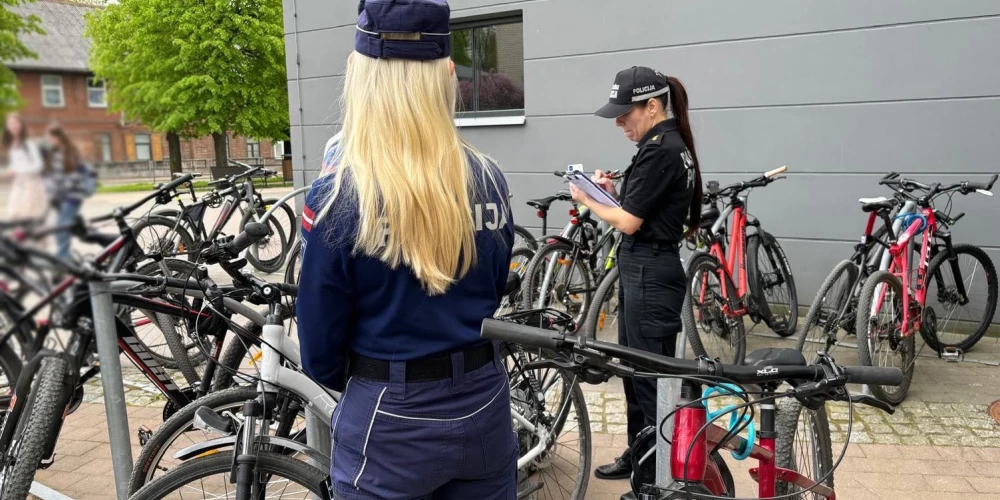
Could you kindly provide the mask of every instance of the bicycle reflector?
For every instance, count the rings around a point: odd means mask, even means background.
[[[545,218],[546,214],[545,211],[540,210],[536,212],[538,218]]]
[[[575,208],[573,208],[569,210],[569,214],[571,217],[575,217],[579,215],[579,211]]]

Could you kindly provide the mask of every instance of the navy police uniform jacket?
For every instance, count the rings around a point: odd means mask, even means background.
[[[379,260],[352,250],[359,219],[356,200],[347,186],[350,181],[349,170],[345,171],[341,193],[326,215],[316,221],[335,185],[335,174],[326,175],[315,181],[306,199],[302,220],[302,256],[299,289],[296,306],[303,369],[313,379],[336,391],[345,390],[347,357],[351,351],[363,356],[390,361],[406,361],[469,348],[485,343],[480,337],[481,321],[494,315],[505,290],[514,235],[506,182],[497,165],[481,165],[470,155],[470,174],[477,188],[473,190],[471,211],[476,229],[477,258],[472,268],[443,295],[428,296],[408,267],[401,265],[394,270]],[[492,170],[494,182],[484,175],[487,168]]]

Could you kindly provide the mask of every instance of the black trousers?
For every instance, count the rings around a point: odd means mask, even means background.
[[[620,248],[618,264],[620,272],[619,302],[620,306],[619,327],[619,344],[653,353],[674,356],[677,335],[682,329],[680,316],[685,290],[685,274],[676,245],[668,245],[638,241],[625,237]],[[656,379],[642,378],[638,379],[623,379],[627,408],[627,419],[628,445],[632,445],[637,434],[646,427],[656,425],[657,383]]]

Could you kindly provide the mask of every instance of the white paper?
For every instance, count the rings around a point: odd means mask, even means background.
[[[597,202],[603,205],[615,207],[620,207],[620,204],[606,191],[601,187],[592,181],[589,176],[580,171],[575,171],[567,174],[566,178],[570,183],[586,193]]]

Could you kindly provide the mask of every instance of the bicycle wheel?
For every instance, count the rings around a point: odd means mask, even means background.
[[[901,280],[887,271],[877,271],[867,279],[859,300],[857,319],[858,349],[859,364],[863,366],[896,367],[901,369],[904,377],[901,385],[897,387],[887,386],[868,386],[875,397],[895,405],[901,403],[905,398],[913,376],[916,355],[914,334],[903,336],[903,291]]]
[[[573,246],[562,242],[553,242],[543,246],[538,250],[527,268],[522,286],[522,303],[526,309],[541,308],[550,308],[561,309],[574,318],[574,322],[577,327],[581,324],[591,297],[591,272],[583,259],[572,258]]]
[[[188,334],[187,322],[179,318],[123,306],[121,310],[129,315],[137,339],[160,364],[169,369],[179,369],[178,353],[185,353],[182,362],[190,366],[184,367],[185,377],[190,378],[189,370],[194,371],[194,367],[202,364],[205,360],[203,349],[209,349],[207,345],[200,348]],[[195,271],[196,265],[187,261],[175,259],[167,259],[160,262],[149,262],[138,269],[136,273],[151,276],[162,276],[167,272],[173,278],[186,279]],[[180,295],[170,295],[169,300],[177,304],[188,303],[188,299]]]
[[[718,359],[725,363],[743,364],[746,348],[745,327],[742,316],[733,314],[740,306],[738,301],[734,299],[737,293],[735,285],[714,256],[703,253],[690,259],[686,277],[687,289],[682,310],[684,327],[690,344],[695,355]]]
[[[518,471],[518,498],[529,498],[535,500],[581,500],[585,497],[591,472],[591,429],[585,397],[574,374],[553,368],[523,369],[525,363],[540,357],[552,357],[554,353],[524,349],[519,346],[504,343],[501,347],[501,354],[507,367],[511,392],[511,410],[519,416],[513,423],[519,446],[519,464],[531,452],[535,457],[524,463]],[[539,434],[541,430],[552,434],[546,442],[541,441]],[[534,433],[522,422],[522,418],[536,428]]]
[[[957,260],[954,267],[946,251],[939,252],[928,265],[926,277],[927,296],[927,308],[933,307],[937,317],[936,328],[933,332],[925,328],[920,329],[925,342],[936,351],[941,351],[944,347],[968,351],[986,334],[995,313],[997,304],[997,274],[993,263],[984,250],[972,245],[962,244],[953,246]],[[956,267],[965,289],[965,298],[960,296],[957,289]]]
[[[522,246],[526,247],[533,251],[537,251],[539,247],[538,242],[532,233],[521,225],[514,224],[515,239],[514,244],[515,248]]]
[[[129,494],[133,494],[145,485],[180,466],[183,461],[173,458],[174,453],[189,446],[216,438],[217,434],[200,430],[193,426],[195,412],[201,407],[207,407],[217,414],[229,411],[236,415],[241,414],[245,401],[257,399],[259,395],[256,386],[239,386],[211,393],[195,401],[179,410],[162,424],[143,447],[137,459],[129,483]],[[295,414],[278,412],[279,418],[290,418],[294,420],[287,423],[283,432],[286,436],[304,428],[304,419],[298,418],[299,413],[296,409]]]
[[[856,320],[856,302],[854,298],[859,272],[855,263],[849,260],[844,260],[835,266],[820,288],[805,318],[803,326],[798,335],[796,349],[801,351],[809,364],[815,363],[817,352],[821,350],[829,353],[838,346],[847,333],[854,331]]]
[[[288,199],[272,212],[272,217],[277,220],[287,238],[290,244],[294,239],[293,235],[297,234],[298,220],[296,213]],[[279,199],[265,199],[263,202],[263,211],[261,215],[265,212],[272,209]]]
[[[229,482],[233,461],[232,451],[226,451],[188,461],[137,491],[129,500],[144,500],[210,498],[234,498],[236,487]],[[309,499],[331,499],[327,482],[329,471],[322,471],[302,461],[272,452],[257,452],[254,478],[268,478],[268,482],[263,491],[257,491],[256,484],[253,493],[254,498]]]
[[[23,412],[17,422],[11,422],[5,417],[4,425],[17,425],[8,448],[0,458],[0,498],[9,499],[17,499],[26,498],[36,472],[45,456],[46,443],[56,437],[65,406],[59,404],[63,399],[64,381],[70,365],[65,359],[58,357],[47,357],[41,361],[41,365],[34,378]]]
[[[10,403],[14,393],[14,387],[21,373],[22,365],[20,358],[12,348],[9,343],[0,346],[0,419],[4,416],[9,409]]]
[[[619,275],[620,271],[617,266],[608,271],[594,294],[581,330],[583,335],[595,340],[606,328],[617,328],[619,309],[619,294],[620,282]],[[617,339],[617,334],[615,330],[613,338]]]
[[[792,336],[796,331],[798,312],[797,294],[793,276],[785,254],[776,239],[768,233],[760,230],[760,233],[751,235],[747,239],[747,268],[749,288],[759,313],[769,328],[781,337]]]
[[[299,269],[301,258],[301,238],[295,238],[294,243],[288,253],[284,277],[284,282],[290,284],[297,284],[299,279]]]
[[[197,260],[198,243],[185,228],[175,219],[152,215],[137,220],[132,226],[132,230],[138,245],[146,254],[159,254],[165,258],[174,257],[186,254],[186,258],[191,261]]]
[[[815,411],[803,407],[796,399],[783,399],[778,402],[776,411],[775,426],[777,437],[775,445],[775,463],[777,467],[795,471],[812,480],[832,488],[834,487],[832,447],[828,420],[824,406]],[[776,495],[789,495],[803,490],[796,485],[779,480],[776,484]],[[800,500],[821,500],[825,498],[815,493],[807,492],[793,498]]]
[[[247,261],[256,269],[265,273],[274,273],[280,271],[285,262],[289,246],[287,237],[278,220],[271,217],[265,224],[269,230],[269,234],[257,243],[250,246],[246,254]],[[247,223],[258,218],[264,214],[262,207],[255,210],[247,210],[239,225],[239,231],[243,231]]]

